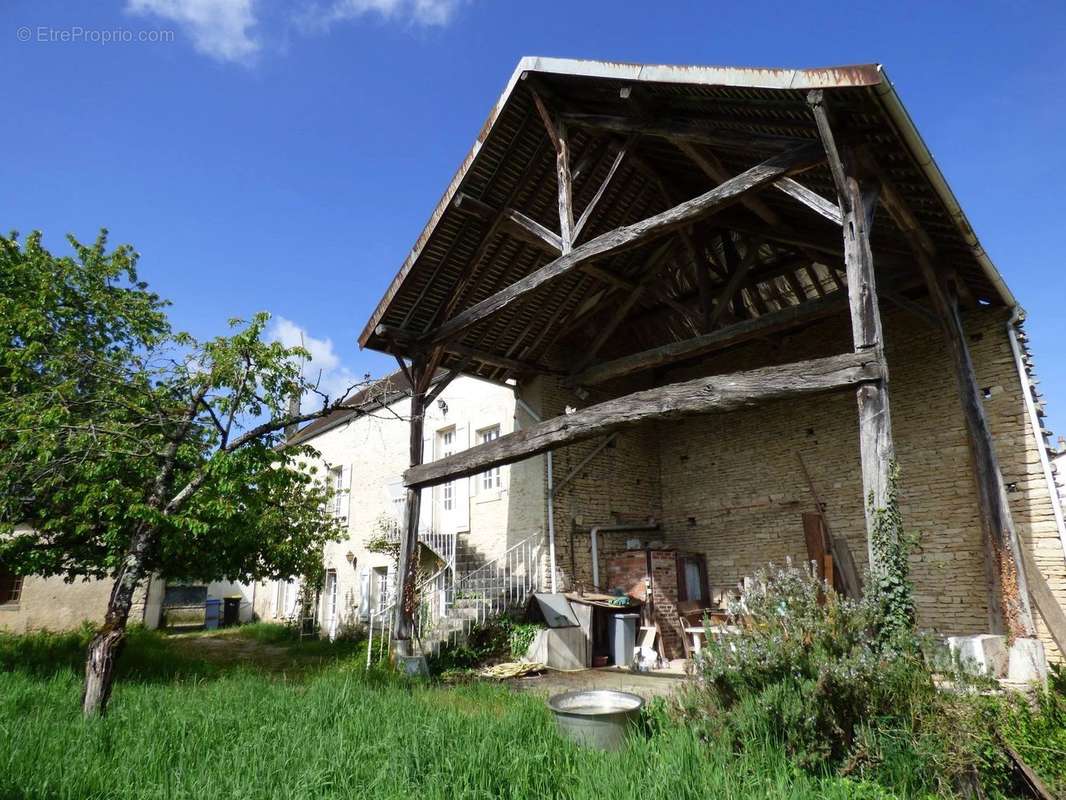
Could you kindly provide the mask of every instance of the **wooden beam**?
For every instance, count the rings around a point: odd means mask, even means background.
[[[572,179],[570,167],[570,151],[566,125],[561,119],[552,116],[536,88],[531,88],[534,104],[556,152],[556,166],[560,225],[561,253],[569,253],[572,248],[574,223],[572,196]]]
[[[714,307],[708,319],[707,330],[709,331],[717,324],[726,308],[733,300],[743,285],[749,273],[755,264],[755,259],[760,245],[758,241],[749,241],[747,250],[742,260],[733,269],[725,285],[716,297]],[[725,239],[730,238],[725,234],[723,240],[724,251],[732,251],[732,241],[726,244]],[[725,260],[730,261],[731,257],[727,255]]]
[[[773,399],[825,392],[877,380],[881,375],[879,363],[868,354],[847,353],[842,355],[724,375],[706,377],[638,392],[591,406],[571,414],[565,414],[431,463],[413,467],[403,474],[407,487],[423,487],[442,483],[528,458],[542,452],[651,421],[677,419],[693,415],[728,412]]]
[[[834,294],[823,299],[810,301],[751,319],[747,319],[709,333],[650,349],[592,366],[572,376],[571,381],[577,385],[592,385],[674,363],[695,358],[781,330],[822,319],[840,312],[848,306],[844,294]]]
[[[1005,486],[984,408],[982,395],[975,374],[960,314],[956,288],[933,263],[936,248],[899,192],[868,157],[865,163],[881,176],[886,209],[909,243],[924,277],[936,315],[942,327],[952,358],[959,397],[967,430],[984,536],[986,576],[988,582],[990,625],[994,632],[1005,630],[1012,636],[1034,636],[1035,630],[1029,598],[1030,587],[1021,544],[1011,515]]]
[[[512,208],[505,208],[500,212],[501,218],[501,227],[508,233],[540,248],[554,257],[560,255],[563,250],[563,241],[559,236],[524,214]]]
[[[482,363],[486,365],[496,366],[520,374],[563,374],[562,371],[540,363],[507,357],[456,343],[449,343],[444,346],[444,350],[448,353]]]
[[[843,245],[854,349],[858,352],[871,354],[882,366],[881,381],[860,386],[856,390],[859,416],[859,440],[869,564],[875,574],[880,569],[874,547],[878,532],[878,514],[888,507],[892,471],[895,459],[888,388],[889,377],[883,354],[884,340],[870,239],[870,231],[877,203],[879,187],[875,182],[860,183],[853,156],[846,167],[838,149],[821,89],[808,93],[808,99],[838,192],[840,207],[843,213]],[[889,535],[902,534],[892,530]]]
[[[709,216],[781,177],[805,170],[825,159],[809,144],[790,152],[773,157],[703,194],[644,220],[609,231],[577,247],[502,290],[459,313],[429,334],[430,341],[443,341],[456,335],[544,285],[565,276],[584,264],[632,249],[699,219]]]
[[[748,151],[755,148],[771,151],[781,151],[796,147],[811,140],[802,138],[723,130],[716,131],[706,127],[696,120],[658,115],[651,117],[638,118],[616,115],[580,113],[565,113],[560,115],[561,119],[570,125],[611,131],[623,134],[649,136]]]
[[[419,487],[407,487],[406,494],[405,514],[398,561],[398,573],[399,600],[395,608],[392,633],[394,652],[397,656],[413,656],[412,638],[415,632],[414,619],[417,603],[415,592],[418,563],[418,530],[422,492]],[[423,463],[423,427],[425,403],[425,395],[433,374],[424,359],[416,359],[409,365],[409,373],[413,379],[410,406],[409,433],[409,459],[412,469]]]
[[[593,196],[582,212],[573,229],[573,242],[577,242],[583,230],[605,193],[630,148],[630,141],[627,141],[619,150],[606,176]]]
[[[774,187],[793,198],[822,216],[838,225],[842,225],[842,217],[839,205],[825,198],[791,178],[785,178],[773,183]]]

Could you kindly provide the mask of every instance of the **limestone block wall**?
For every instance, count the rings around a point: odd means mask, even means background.
[[[748,410],[647,426],[620,434],[617,447],[602,451],[562,493],[556,504],[556,528],[560,532],[559,563],[570,585],[590,580],[588,535],[576,533],[570,550],[568,530],[611,521],[627,513],[655,514],[662,519],[662,538],[677,548],[704,553],[713,589],[731,586],[769,562],[806,560],[801,514],[814,507],[796,455],[803,454],[835,534],[846,539],[860,570],[867,562],[855,396],[848,391],[776,402]],[[920,624],[944,633],[974,633],[989,630],[981,527],[967,438],[949,353],[939,330],[913,316],[885,308],[885,327],[894,436],[901,476],[901,508],[907,529],[917,538],[910,562]],[[976,309],[964,315],[969,344],[1019,534],[1062,603],[1066,604],[1066,564],[1006,332],[1006,309]],[[660,383],[843,352],[851,347],[849,322],[844,317],[817,324],[781,343],[758,342],[735,349],[696,366],[658,376]],[[638,384],[611,386],[608,393],[581,401],[555,381],[539,388],[544,408],[560,413],[566,404],[581,406],[643,387]],[[585,443],[556,451],[558,477],[596,445]],[[1057,652],[1041,622],[1041,634],[1053,658]]]
[[[41,630],[58,631],[70,630],[87,623],[99,624],[103,622],[113,583],[110,579],[77,580],[69,583],[60,577],[25,576],[19,602],[0,605],[0,630],[18,634]],[[153,629],[159,625],[159,604],[164,582],[154,578],[136,589],[129,619],[130,624],[142,624]]]
[[[410,400],[405,398],[386,408],[350,420],[326,430],[306,442],[320,453],[315,461],[322,475],[330,468],[342,467],[350,477],[346,497],[341,501],[349,536],[324,548],[324,569],[335,570],[337,578],[337,614],[340,626],[358,622],[364,569],[372,580],[374,569],[386,569],[391,561],[390,555],[368,552],[365,542],[379,532],[381,521],[398,521],[396,498],[402,494],[402,474],[409,465],[409,430]],[[438,432],[454,429],[456,451],[477,443],[478,432],[498,425],[502,436],[514,430],[514,394],[510,388],[463,376],[453,381],[425,411],[426,459],[437,458]],[[466,505],[466,516],[459,533],[468,548],[487,560],[505,551],[512,536],[520,537],[524,528],[512,528],[509,523],[511,467],[502,467],[500,488],[485,489],[478,475],[456,487],[456,502]],[[258,618],[275,620],[285,615],[279,607],[277,581],[262,583],[256,592],[255,611]],[[424,521],[440,530],[441,487],[423,491]],[[319,614],[327,613],[323,602]]]

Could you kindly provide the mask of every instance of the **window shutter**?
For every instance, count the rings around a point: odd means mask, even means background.
[[[340,502],[339,515],[345,519],[349,518],[350,508],[351,482],[351,465],[343,465],[341,473],[339,498]]]

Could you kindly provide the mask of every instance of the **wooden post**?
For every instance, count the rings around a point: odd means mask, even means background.
[[[411,640],[414,634],[414,616],[416,608],[415,586],[417,569],[418,535],[421,499],[421,487],[406,487],[405,519],[400,546],[398,570],[399,589],[393,624],[393,647],[395,656],[414,656]],[[409,372],[412,384],[410,405],[409,436],[409,458],[412,468],[423,463],[423,426],[426,392],[431,375],[424,360],[416,360],[410,365]]]
[[[860,453],[869,563],[873,573],[879,569],[874,548],[878,512],[887,507],[890,485],[890,475],[895,456],[892,436],[888,386],[888,372],[883,353],[884,341],[870,241],[870,230],[879,195],[879,185],[874,181],[860,183],[854,154],[845,162],[837,148],[822,92],[818,90],[809,93],[808,98],[827,157],[827,161],[837,189],[842,216],[846,276],[855,352],[873,353],[880,366],[881,379],[877,382],[860,385],[856,391],[859,415]]]
[[[932,264],[923,256],[918,259],[922,265],[933,302],[941,321],[952,357],[960,401],[967,429],[981,516],[989,606],[989,624],[994,633],[1008,632],[1011,637],[1030,637],[1036,635],[1017,533],[1015,529],[996,453],[960,317],[957,298],[954,292],[933,269]]]
[[[997,633],[1007,631],[1013,636],[1034,636],[1035,630],[1031,609],[1025,559],[1010,512],[1008,499],[959,313],[959,301],[954,284],[935,265],[936,247],[898,191],[885,176],[881,175],[885,208],[908,241],[923,274],[933,307],[950,349],[960,401],[967,430],[980,509],[987,583],[990,631]],[[868,167],[879,175],[882,171],[868,157]]]

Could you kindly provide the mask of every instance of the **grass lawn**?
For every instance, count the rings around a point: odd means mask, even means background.
[[[0,798],[419,798],[522,798],[652,799],[798,797],[846,798],[891,796],[878,787],[841,778],[813,777],[796,770],[776,745],[755,742],[739,755],[698,739],[690,730],[669,724],[654,726],[656,733],[633,738],[623,753],[585,751],[559,738],[541,697],[481,683],[454,687],[405,681],[379,670],[365,673],[358,645],[295,641],[270,626],[250,626],[233,632],[168,637],[137,630],[123,656],[122,674],[106,719],[84,721],[79,712],[81,642],[77,635],[0,636]]]

